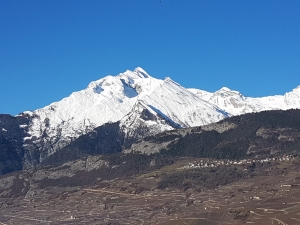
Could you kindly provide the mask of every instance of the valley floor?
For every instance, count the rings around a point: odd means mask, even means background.
[[[180,189],[170,188],[160,189],[156,188],[158,183],[161,179],[159,173],[167,173],[168,169],[164,168],[157,171],[124,179],[104,180],[93,186],[75,187],[46,187],[42,189],[36,189],[32,195],[7,197],[0,198],[0,224],[110,224],[143,224],[178,225],[182,224],[199,225],[249,224],[266,225],[295,225],[300,224],[300,177],[299,162],[289,162],[276,162],[276,169],[273,164],[260,170],[265,173],[258,173],[251,178],[243,178],[229,184],[212,188],[204,188],[200,190],[195,188]],[[182,168],[182,162],[174,165]]]

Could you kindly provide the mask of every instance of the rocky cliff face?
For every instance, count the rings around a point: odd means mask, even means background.
[[[27,135],[27,128],[30,122],[30,118],[23,116],[19,116],[15,117],[8,115],[0,115],[0,174],[3,174],[17,170],[23,169],[23,163],[25,152],[24,153],[23,142]]]

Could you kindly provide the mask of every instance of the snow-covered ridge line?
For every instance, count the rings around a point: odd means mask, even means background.
[[[188,127],[206,125],[220,120],[229,116],[266,110],[300,108],[300,86],[282,96],[273,96],[258,98],[246,97],[238,92],[225,87],[213,93],[201,90],[185,88],[168,77],[163,80],[154,78],[138,66],[134,71],[128,70],[115,76],[110,75],[95,81],[90,82],[86,89],[77,92],[73,92],[70,96],[43,108],[30,112],[23,113],[31,117],[31,123],[27,128],[28,134],[24,140],[24,144],[29,152],[38,150],[40,154],[40,161],[54,152],[70,143],[74,139],[105,123],[120,121],[120,126],[125,132],[129,132],[127,136],[134,135],[141,136],[135,129],[143,130],[143,135],[181,127]]]
[[[237,91],[231,90],[228,88],[224,87],[217,91],[213,93],[201,90],[195,89],[187,89],[196,95],[212,104],[217,106],[224,111],[232,115],[239,115],[247,113],[257,112],[271,110],[281,110],[296,109],[300,108],[300,86],[299,86],[283,95],[268,96],[255,98],[253,97],[247,97]]]

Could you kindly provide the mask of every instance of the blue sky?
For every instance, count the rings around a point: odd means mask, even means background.
[[[185,87],[192,87],[213,92],[224,86],[240,91],[244,95],[253,97],[280,94],[290,91],[300,84],[300,0],[281,1],[271,0],[161,0],[76,0],[0,0],[0,113],[16,114],[26,110],[35,110],[68,96],[73,92],[83,89],[93,80],[97,80],[107,75],[115,75],[128,69],[132,70],[139,65],[151,75],[161,79],[168,76]]]

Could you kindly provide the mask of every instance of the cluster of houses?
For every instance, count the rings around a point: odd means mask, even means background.
[[[198,161],[194,161],[193,163],[188,163],[188,165],[186,165],[178,169],[188,169],[201,168],[216,167],[224,165],[232,165],[251,164],[256,162],[263,163],[275,161],[289,161],[294,158],[299,156],[287,155],[285,155],[281,157],[266,158],[264,159],[252,159],[234,160],[230,160],[226,159],[222,160],[202,159]]]

